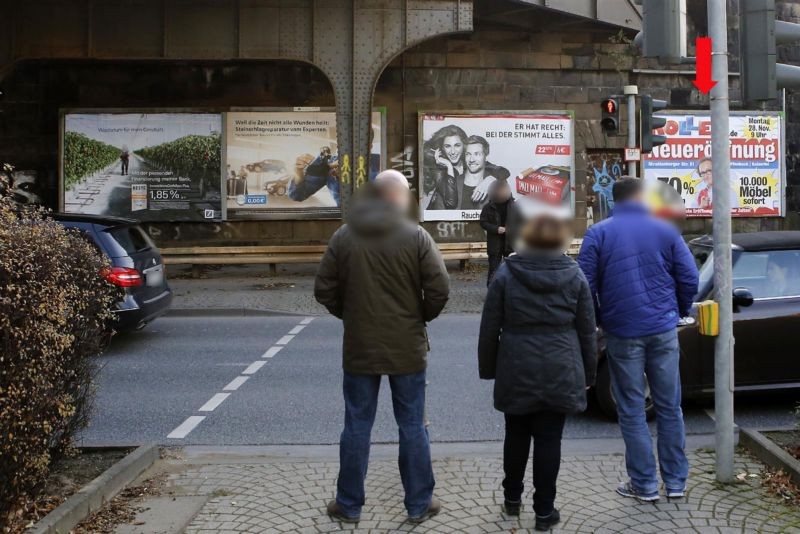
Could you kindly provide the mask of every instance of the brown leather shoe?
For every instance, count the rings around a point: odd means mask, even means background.
[[[426,512],[424,512],[421,516],[415,517],[408,516],[408,522],[415,524],[420,524],[441,512],[441,503],[436,497],[432,497],[431,502]]]
[[[360,517],[351,517],[344,514],[336,500],[331,500],[327,505],[327,515],[334,519],[338,520],[345,523],[357,523],[360,521]]]

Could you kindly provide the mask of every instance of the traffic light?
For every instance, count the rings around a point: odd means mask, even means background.
[[[641,140],[640,144],[642,153],[651,153],[654,147],[664,144],[667,140],[666,136],[654,134],[653,130],[662,128],[666,125],[667,119],[653,116],[654,113],[667,107],[667,101],[655,99],[648,95],[642,95],[641,100],[640,123],[640,132]]]
[[[686,0],[641,0],[639,3],[643,6],[642,31],[636,37],[635,43],[641,44],[643,57],[658,58],[661,64],[680,64],[687,55],[687,19]]]
[[[776,63],[776,45],[789,43],[800,40],[800,25],[775,20],[775,0],[740,0],[739,11],[740,65],[742,100],[748,102],[775,99],[778,95],[776,90],[780,87],[795,87],[800,85],[800,67]]]
[[[613,98],[607,98],[601,102],[602,112],[601,127],[606,134],[613,135],[617,134],[619,130],[620,119],[619,106],[618,101]]]

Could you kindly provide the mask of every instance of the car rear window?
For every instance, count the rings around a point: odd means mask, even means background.
[[[121,226],[107,229],[100,233],[105,236],[104,242],[109,249],[109,254],[113,257],[131,255],[154,247],[153,242],[140,226]]]

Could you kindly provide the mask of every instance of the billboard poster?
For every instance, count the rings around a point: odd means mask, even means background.
[[[222,216],[220,187],[221,135],[221,116],[217,114],[191,113],[152,113],[148,112],[100,113],[81,112],[65,114],[62,147],[62,198],[64,212],[120,216],[146,221],[187,221],[220,220]]]
[[[730,119],[730,188],[731,216],[739,217],[783,216],[784,191],[783,138],[783,114],[772,112],[732,112]],[[709,114],[696,113],[662,114],[667,120],[666,126],[657,132],[667,137],[667,143],[654,148],[652,153],[643,157],[643,176],[645,180],[661,181],[673,187],[684,201],[686,217],[711,217],[713,204],[712,186],[714,178],[711,157],[711,123]]]
[[[624,166],[622,150],[587,150],[586,156],[587,160],[587,170],[586,181],[584,185],[584,192],[586,200],[586,212],[587,226],[602,221],[612,213],[614,205],[612,191],[614,183],[624,175]]]
[[[225,114],[226,132],[224,191],[226,195],[226,218],[230,220],[245,219],[340,218],[340,190],[339,161],[335,111],[271,111],[232,111]],[[382,155],[384,130],[382,111],[374,111],[372,115],[372,143],[370,159],[363,167],[364,179],[374,178],[385,160]],[[354,179],[358,171],[358,163],[354,163],[352,170]]]
[[[573,115],[568,112],[420,112],[420,205],[423,221],[466,221],[479,219],[481,210],[489,201],[488,194],[491,184],[499,179],[508,181],[514,196],[525,212],[547,209],[572,212],[574,208],[574,170]]]

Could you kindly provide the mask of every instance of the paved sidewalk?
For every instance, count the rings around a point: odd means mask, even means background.
[[[242,310],[313,315],[324,315],[328,312],[313,299],[313,283],[317,265],[295,265],[279,266],[277,275],[269,276],[268,266],[248,265],[205,268],[201,278],[191,278],[191,268],[176,266],[168,268],[168,280],[175,294],[173,309],[182,311],[225,310],[233,312]],[[451,297],[444,313],[478,313],[482,310],[487,272],[485,260],[471,263],[467,272],[459,272],[457,262],[449,262],[451,281]]]
[[[166,487],[180,503],[182,496],[208,496],[207,500],[185,529],[186,533],[282,532],[319,533],[340,531],[446,533],[532,532],[534,519],[530,504],[530,489],[526,489],[525,506],[520,520],[507,517],[498,510],[502,497],[502,463],[499,456],[462,454],[458,457],[440,457],[433,460],[437,483],[436,494],[443,502],[443,513],[419,526],[406,523],[402,489],[391,446],[384,446],[371,463],[367,483],[368,498],[359,525],[345,525],[329,519],[324,513],[325,503],[333,497],[338,463],[334,458],[313,456],[302,458],[303,447],[295,447],[297,454],[262,456],[190,453],[183,459],[167,460],[170,475]],[[554,532],[587,533],[639,532],[684,533],[800,532],[800,510],[786,507],[761,489],[758,477],[744,477],[744,481],[730,486],[719,486],[713,479],[714,458],[710,452],[698,451],[689,455],[692,467],[687,499],[679,501],[643,504],[616,495],[612,490],[624,475],[623,455],[616,454],[569,457],[562,461],[557,502],[563,521]],[[753,460],[738,456],[736,473],[759,474],[763,467]],[[156,524],[144,524],[140,532],[155,532]]]

